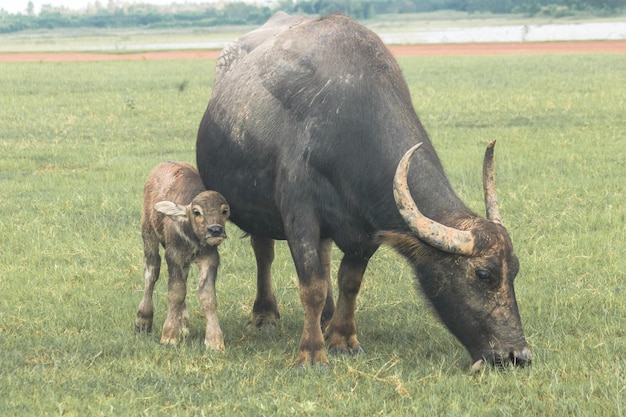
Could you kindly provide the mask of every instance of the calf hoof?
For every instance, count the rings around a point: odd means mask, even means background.
[[[178,345],[179,341],[179,337],[175,337],[163,335],[160,341],[161,344],[166,345],[174,345],[172,346]]]
[[[166,324],[163,329],[162,335],[160,343],[166,345],[178,345],[181,339],[185,339],[188,335],[189,331],[188,327],[183,327],[181,326],[177,328],[169,326]]]
[[[225,351],[225,347],[224,342],[222,338],[214,338],[210,340],[209,339],[205,339],[205,345],[206,349],[220,352],[224,352]]]

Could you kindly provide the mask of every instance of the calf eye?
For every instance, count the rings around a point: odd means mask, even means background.
[[[195,217],[200,217],[202,214],[199,210],[195,209],[191,211]]]
[[[490,272],[486,270],[477,270],[476,273],[477,278],[482,281],[490,281],[492,277]]]

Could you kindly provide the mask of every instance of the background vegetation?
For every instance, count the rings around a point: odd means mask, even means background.
[[[509,13],[523,14],[528,17],[538,15],[557,17],[571,16],[581,12],[605,15],[618,14],[626,9],[626,0],[297,0],[279,0],[273,3],[257,4],[239,1],[201,4],[173,4],[165,7],[141,4],[128,4],[122,1],[109,0],[106,6],[97,0],[85,10],[77,11],[45,5],[37,15],[31,2],[24,13],[10,14],[0,11],[0,34],[32,29],[74,28],[85,27],[108,28],[139,27],[164,28],[179,27],[209,27],[223,25],[262,24],[274,13],[280,10],[291,13],[324,14],[339,12],[363,19],[372,17],[378,14],[417,13],[450,10],[471,13],[480,13],[484,12],[500,14]]]
[[[230,224],[228,241],[221,247],[222,263],[218,285],[219,313],[227,347],[226,354],[207,353],[202,345],[204,327],[195,292],[195,270],[190,278],[191,335],[179,348],[158,345],[166,310],[166,272],[156,287],[155,333],[137,338],[131,328],[142,291],[142,253],[139,227],[142,185],[149,170],[164,159],[193,161],[196,129],[210,94],[214,61],[158,61],[0,64],[0,412],[4,416],[61,415],[170,415],[316,415],[472,416],[569,415],[620,416],[626,415],[626,246],[626,103],[621,86],[626,85],[623,55],[546,55],[530,56],[404,58],[399,61],[412,90],[414,103],[460,196],[481,213],[481,157],[488,140],[498,138],[496,160],[500,206],[522,264],[516,290],[525,331],[534,353],[534,365],[528,369],[500,371],[488,368],[470,377],[470,359],[464,349],[435,319],[413,286],[412,276],[402,259],[383,247],[370,263],[358,304],[357,325],[366,356],[331,358],[331,370],[309,369],[303,372],[292,369],[302,324],[295,274],[286,245],[280,243],[274,270],[282,318],[276,330],[260,332],[246,327],[254,298],[254,260],[247,240]],[[332,268],[336,274],[338,253]]]

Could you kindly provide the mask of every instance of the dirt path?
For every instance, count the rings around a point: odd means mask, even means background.
[[[514,43],[485,43],[408,45],[389,46],[390,50],[397,56],[436,55],[501,55],[524,54],[556,54],[579,53],[626,53],[626,40],[619,41],[582,41],[560,42],[536,42]]]
[[[388,46],[395,56],[462,55],[501,55],[524,54],[557,54],[580,53],[607,53],[626,54],[626,40],[619,41],[592,41],[558,42],[499,43],[442,44],[396,45]],[[114,53],[49,52],[11,53],[0,53],[0,62],[51,62],[86,61],[141,60],[200,59],[218,58],[220,50],[179,50],[122,54]]]

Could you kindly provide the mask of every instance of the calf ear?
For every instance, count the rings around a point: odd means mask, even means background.
[[[166,215],[173,220],[179,222],[187,220],[187,211],[185,206],[179,205],[173,202],[169,201],[163,201],[155,203],[154,207],[155,210]]]

